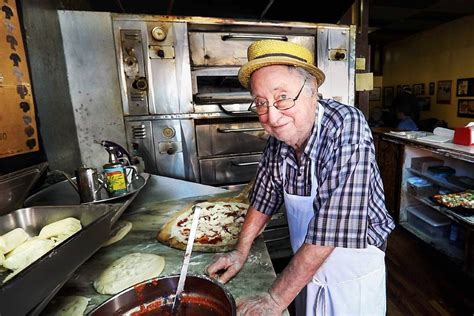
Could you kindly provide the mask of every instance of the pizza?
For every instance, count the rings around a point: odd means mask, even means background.
[[[174,248],[185,250],[191,228],[194,211],[192,206],[197,206],[201,207],[201,212],[193,247],[193,251],[212,252],[218,252],[229,251],[235,248],[241,228],[245,218],[249,205],[245,203],[230,201],[206,201],[190,205],[179,212],[164,225],[159,232],[157,238],[162,243]]]
[[[474,190],[462,191],[464,192],[453,193],[442,195],[434,195],[433,198],[440,204],[449,208],[460,207],[468,209],[474,210]]]

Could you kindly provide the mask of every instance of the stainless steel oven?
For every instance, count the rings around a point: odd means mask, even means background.
[[[248,91],[241,86],[237,78],[239,67],[247,61],[247,48],[253,41],[261,39],[275,39],[300,43],[313,52],[318,65],[327,75],[326,81],[319,91],[325,97],[335,98],[349,104],[354,103],[355,26],[326,25],[299,23],[270,23],[191,17],[145,16],[117,14],[113,16],[113,26],[125,124],[129,150],[144,157],[146,172],[217,186],[233,187],[248,183],[254,176],[268,137],[255,115],[247,110],[252,99]],[[285,257],[291,254],[285,215],[280,212],[273,217],[264,233],[265,238],[272,257]]]

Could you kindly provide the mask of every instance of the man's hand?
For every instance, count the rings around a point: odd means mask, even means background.
[[[215,256],[212,264],[207,267],[207,272],[210,277],[215,279],[224,284],[232,278],[240,271],[244,264],[248,256],[236,250],[227,253],[223,254],[219,254]]]
[[[269,293],[265,293],[251,298],[242,299],[237,301],[237,315],[241,316],[246,315],[256,316],[260,315],[269,316],[281,316],[283,311],[285,307],[280,306],[273,298]]]

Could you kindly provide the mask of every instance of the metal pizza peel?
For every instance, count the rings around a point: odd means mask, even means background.
[[[172,315],[176,315],[181,299],[182,294],[184,287],[188,269],[193,246],[198,224],[201,211],[201,207],[195,205],[193,208],[194,213],[193,216],[191,228],[188,240],[180,275],[177,288],[176,295],[173,302],[172,311]]]

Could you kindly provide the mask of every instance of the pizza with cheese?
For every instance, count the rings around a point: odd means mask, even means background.
[[[237,243],[239,234],[248,208],[248,204],[238,202],[224,201],[208,201],[194,204],[181,211],[165,224],[159,232],[157,239],[161,242],[175,248],[185,250],[191,228],[194,211],[193,210],[193,205],[201,207],[201,212],[193,247],[193,251],[214,252],[228,251],[234,249]]]

